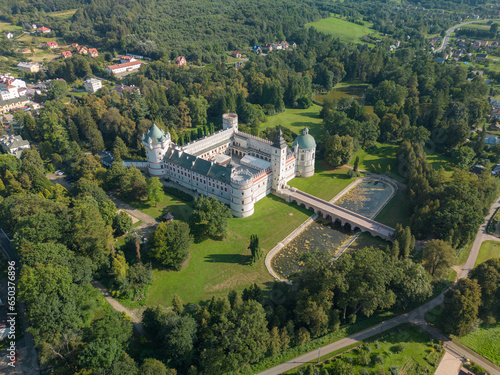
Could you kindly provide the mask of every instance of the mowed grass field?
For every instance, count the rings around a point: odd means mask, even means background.
[[[494,324],[482,324],[477,330],[457,339],[460,342],[496,364],[500,366],[500,352],[499,348],[500,338],[500,314],[496,318],[497,322]]]
[[[271,284],[273,279],[266,269],[263,259],[253,266],[249,265],[250,252],[247,248],[249,244],[250,235],[255,234],[259,237],[261,247],[265,254],[310,216],[311,212],[270,195],[256,203],[255,212],[252,216],[244,219],[234,218],[229,219],[228,226],[228,237],[222,241],[207,240],[191,246],[189,259],[181,270],[176,272],[158,269],[154,270],[154,283],[150,288],[146,303],[148,306],[159,305],[170,306],[174,294],[178,294],[184,303],[198,303],[216,296],[226,295],[231,290],[241,291],[253,283],[265,288]]]
[[[335,17],[332,13],[332,16],[315,22],[309,23],[305,25],[306,28],[313,27],[319,31],[327,34],[331,34],[339,38],[342,42],[358,43],[363,36],[376,32],[371,26],[370,24],[365,22],[364,25],[360,25]]]
[[[323,160],[317,160],[315,166],[315,173],[313,176],[306,178],[295,178],[289,182],[289,185],[303,191],[316,196],[317,197],[329,201],[351,183],[355,180],[347,177],[348,168],[343,167],[337,168],[333,168]]]
[[[339,99],[343,97],[348,97],[353,98],[357,100],[361,100],[367,88],[367,84],[357,84],[353,83],[341,82],[336,85],[329,93],[325,94],[318,94],[314,95],[313,99],[318,102],[323,103],[327,99]]]
[[[260,131],[267,129],[265,128],[280,126],[290,129],[297,134],[301,134],[301,131],[306,127],[310,128],[310,134],[315,137],[319,137],[323,134],[322,127],[322,119],[320,116],[321,106],[315,104],[306,109],[300,109],[288,108],[283,112],[276,115],[267,117],[267,121],[262,123],[259,127]]]
[[[484,241],[481,246],[475,265],[476,266],[490,259],[495,258],[500,258],[500,242],[490,241]]]

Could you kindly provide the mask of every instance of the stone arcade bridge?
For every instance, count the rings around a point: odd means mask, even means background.
[[[349,225],[352,230],[359,230],[363,232],[367,232],[374,236],[378,236],[386,240],[391,241],[394,233],[394,229],[390,227],[380,223],[354,212],[306,193],[294,188],[287,188],[279,191],[278,195],[289,202],[294,203],[307,209],[311,209],[320,216],[333,222],[338,220],[342,226]]]

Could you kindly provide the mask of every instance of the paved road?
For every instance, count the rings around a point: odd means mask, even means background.
[[[500,19],[483,19],[481,20],[474,20],[462,23],[454,26],[447,30],[444,38],[443,39],[441,46],[433,51],[435,53],[441,52],[441,51],[445,50],[448,44],[451,33],[455,31],[455,29],[456,29],[465,25],[468,24],[487,21],[495,21]]]
[[[434,338],[441,340],[446,351],[458,358],[468,358],[479,365],[492,374],[500,374],[500,367],[495,365],[480,355],[472,354],[455,344],[441,333],[435,329],[425,321],[425,313],[430,310],[442,304],[444,299],[445,290],[439,296],[410,312],[394,318],[370,328],[333,343],[321,348],[321,356],[325,355],[378,334],[403,323],[411,323],[416,325],[427,331]],[[473,268],[477,258],[481,244],[485,240],[495,240],[500,241],[497,237],[486,234],[486,225],[496,208],[500,206],[500,196],[495,203],[491,206],[490,211],[486,217],[484,222],[479,229],[468,258],[457,278],[464,278],[468,276],[468,272]],[[257,375],[278,375],[309,362],[316,362],[318,355],[318,351],[316,350],[298,357],[260,373]]]
[[[100,291],[103,295],[107,301],[112,307],[114,309],[119,312],[123,312],[130,317],[131,321],[138,333],[144,336],[146,334],[144,326],[142,323],[142,314],[136,312],[129,309],[124,306],[114,298],[111,295],[108,290],[103,284],[98,281],[92,281],[92,285]]]

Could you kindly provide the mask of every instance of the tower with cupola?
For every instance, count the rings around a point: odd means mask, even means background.
[[[142,136],[142,143],[146,149],[149,175],[158,177],[163,175],[165,173],[163,162],[165,155],[171,143],[171,137],[169,132],[165,132],[159,128],[155,123],[148,132],[148,133]]]
[[[285,186],[286,182],[286,160],[288,147],[286,144],[281,128],[280,127],[278,134],[273,143],[271,158],[272,180],[272,190],[278,191]]]
[[[301,135],[297,136],[293,144],[293,149],[296,160],[296,168],[295,172],[297,177],[310,177],[314,175],[315,167],[315,161],[316,143],[314,138],[309,134],[309,130],[306,126],[303,130]]]

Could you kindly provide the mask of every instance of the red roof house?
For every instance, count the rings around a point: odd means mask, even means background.
[[[180,56],[176,58],[176,61],[175,61],[178,66],[182,66],[187,65],[187,62],[184,56]]]
[[[62,51],[61,54],[63,58],[67,58],[72,57],[72,53],[69,51]]]
[[[43,26],[41,27],[36,29],[36,32],[39,33],[50,33],[51,31],[51,29]]]
[[[57,42],[53,41],[50,41],[46,43],[48,47],[48,48],[53,49],[58,47],[58,46]]]
[[[93,48],[89,48],[88,51],[91,57],[96,58],[94,57],[98,57],[99,54],[98,53],[97,49]]]

